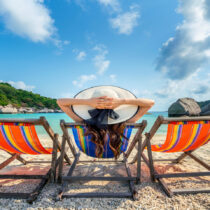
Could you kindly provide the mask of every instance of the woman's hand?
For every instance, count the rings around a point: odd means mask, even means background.
[[[88,105],[89,105],[95,108],[100,109],[114,109],[118,107],[118,106],[122,104],[122,99],[112,98],[110,98],[106,96],[103,96],[95,98],[87,99],[88,101]]]
[[[87,104],[92,107],[98,109],[105,109],[104,106],[104,102],[107,97],[105,96],[100,96],[102,97],[98,97],[87,99],[85,100],[87,100]]]
[[[105,109],[114,109],[123,104],[123,99],[115,98],[111,98],[107,97],[104,102]]]

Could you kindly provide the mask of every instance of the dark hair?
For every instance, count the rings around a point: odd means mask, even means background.
[[[109,145],[114,155],[114,156],[116,160],[119,156],[121,151],[120,150],[121,146],[126,143],[124,142],[122,142],[122,138],[129,140],[123,134],[125,127],[125,123],[121,123],[117,124],[107,125],[107,128],[101,129],[91,125],[87,125],[87,131],[85,132],[85,136],[90,135],[91,137],[90,141],[91,140],[96,145],[96,149],[95,151],[96,157],[100,157],[103,153],[104,152],[104,148],[106,136],[108,133],[109,137],[110,141],[109,140]]]

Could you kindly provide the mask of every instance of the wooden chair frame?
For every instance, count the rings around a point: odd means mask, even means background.
[[[210,176],[210,166],[204,162],[194,155],[191,153],[196,150],[193,150],[182,153],[178,158],[174,159],[153,159],[152,156],[151,145],[151,141],[158,129],[162,124],[167,124],[174,121],[179,121],[177,122],[186,121],[197,121],[210,120],[210,117],[190,117],[168,118],[164,118],[163,116],[159,116],[148,133],[145,134],[146,138],[142,145],[142,157],[145,162],[149,168],[150,170],[152,181],[153,181],[157,180],[166,194],[170,197],[171,197],[175,194],[185,194],[189,193],[193,194],[198,193],[208,193],[210,192],[210,188],[205,189],[201,188],[193,189],[177,189],[171,190],[163,179],[163,178],[184,177],[191,177],[206,176]],[[183,173],[179,173],[161,174],[156,171],[154,167],[154,161],[170,161],[173,163],[178,163],[186,157],[187,156],[188,156],[208,170],[207,172],[199,172]],[[143,153],[145,147],[147,147],[148,159]],[[132,163],[136,162],[137,158],[137,156],[135,156],[132,162]]]
[[[32,191],[34,192],[26,193],[0,193],[0,198],[10,198],[23,199],[27,199],[27,203],[32,203],[37,197],[41,191],[48,181],[49,180],[51,180],[51,182],[55,182],[56,176],[56,169],[58,165],[59,159],[57,159],[57,150],[61,151],[61,146],[58,140],[58,134],[54,133],[52,129],[45,118],[46,117],[41,117],[38,119],[0,119],[0,122],[5,123],[28,123],[32,125],[34,125],[43,126],[45,130],[48,134],[52,140],[53,142],[52,160],[50,161],[27,161],[23,158],[22,158],[20,154],[14,154],[7,152],[12,156],[6,160],[2,163],[0,165],[0,169],[4,168],[5,167],[10,163],[16,159],[25,165],[31,163],[51,163],[51,167],[45,175],[14,175],[8,174],[0,175],[0,179],[41,179],[41,181],[37,187]],[[72,163],[66,154],[66,153],[64,154],[63,154],[66,161],[70,164]]]
[[[119,198],[131,198],[135,199],[136,192],[134,186],[134,181],[139,184],[141,175],[141,162],[140,153],[141,149],[142,133],[146,126],[148,122],[144,121],[142,123],[128,124],[125,125],[130,125],[135,127],[132,129],[138,129],[136,134],[129,146],[126,153],[123,153],[123,161],[115,160],[86,161],[79,161],[80,152],[76,152],[76,150],[68,133],[68,126],[74,125],[76,126],[81,125],[85,125],[78,123],[67,123],[62,120],[60,124],[63,131],[63,136],[61,153],[61,157],[59,165],[58,178],[58,182],[62,184],[61,189],[58,196],[57,195],[57,200],[61,200],[63,198],[80,197],[95,197],[108,198],[112,197]],[[130,192],[122,193],[104,193],[100,192],[94,193],[77,193],[65,194],[66,190],[66,186],[68,182],[83,181],[88,181],[92,180],[111,181],[121,181],[128,182],[129,186]],[[116,177],[82,176],[72,176],[77,163],[88,163],[86,162],[93,163],[101,163],[105,162],[124,163],[127,174],[127,177],[114,176]],[[62,176],[63,168],[63,156],[65,151],[66,141],[74,157],[74,161],[69,170],[66,176]],[[137,163],[138,167],[137,168],[137,176],[132,178],[131,174],[130,169],[128,165],[127,160],[132,151],[138,142]]]

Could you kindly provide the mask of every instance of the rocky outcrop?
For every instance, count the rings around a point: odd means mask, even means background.
[[[9,104],[10,105],[4,106],[0,106],[0,113],[3,114],[7,114],[24,113],[61,113],[62,111],[58,109],[54,110],[55,109],[42,108],[44,109],[38,109],[31,107],[23,107],[17,108]]]
[[[32,113],[36,112],[36,109],[34,108],[22,107],[18,109],[18,112],[21,113]]]
[[[10,113],[18,113],[18,109],[14,107],[11,105],[6,105],[8,106],[1,107],[0,112],[1,113],[7,114]]]
[[[37,110],[37,113],[52,113],[56,112],[52,109],[44,108],[45,109]]]
[[[63,113],[63,111],[59,109],[54,110],[55,113]]]
[[[199,102],[199,103],[194,100],[195,99],[189,98],[180,98],[169,107],[168,112],[168,116],[171,117],[191,116],[203,116],[210,115],[210,103],[202,107],[199,106],[199,104],[205,104],[205,102]]]

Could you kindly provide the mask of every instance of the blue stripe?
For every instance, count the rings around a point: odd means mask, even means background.
[[[86,141],[84,142],[86,146],[86,153],[87,155],[92,157],[96,157],[95,152],[96,148],[96,144],[91,141],[90,142],[91,136],[90,135],[86,136],[82,136],[84,137],[80,140],[82,140]],[[111,149],[109,145],[110,139],[108,135],[107,143],[104,144],[104,149],[103,156],[101,157],[106,158],[113,158],[114,156],[114,154]],[[84,152],[80,144],[77,128],[76,127],[78,126],[70,126],[68,127],[72,128],[72,132],[74,137],[75,142],[80,151]],[[122,139],[123,143],[123,149],[121,149],[121,153],[126,151],[128,144],[128,140],[124,138]],[[128,129],[126,137],[129,139],[131,135],[133,126],[130,126],[125,129]],[[85,126],[82,126],[83,131],[85,132]]]
[[[19,126],[19,127],[21,131],[22,136],[23,136],[25,141],[30,148],[35,152],[41,154],[39,151],[36,151],[28,140],[28,138],[27,138],[24,130],[24,126]]]
[[[169,148],[171,149],[165,151],[165,152],[173,149],[179,142],[180,137],[182,132],[183,125],[179,125],[178,134],[175,144],[171,147],[173,148]]]
[[[192,142],[184,151],[188,150],[188,147],[189,149],[191,145],[195,143],[194,142],[198,139],[197,138],[200,133],[200,129],[201,131],[202,124],[199,124],[197,132],[195,138],[194,136],[194,140]]]

